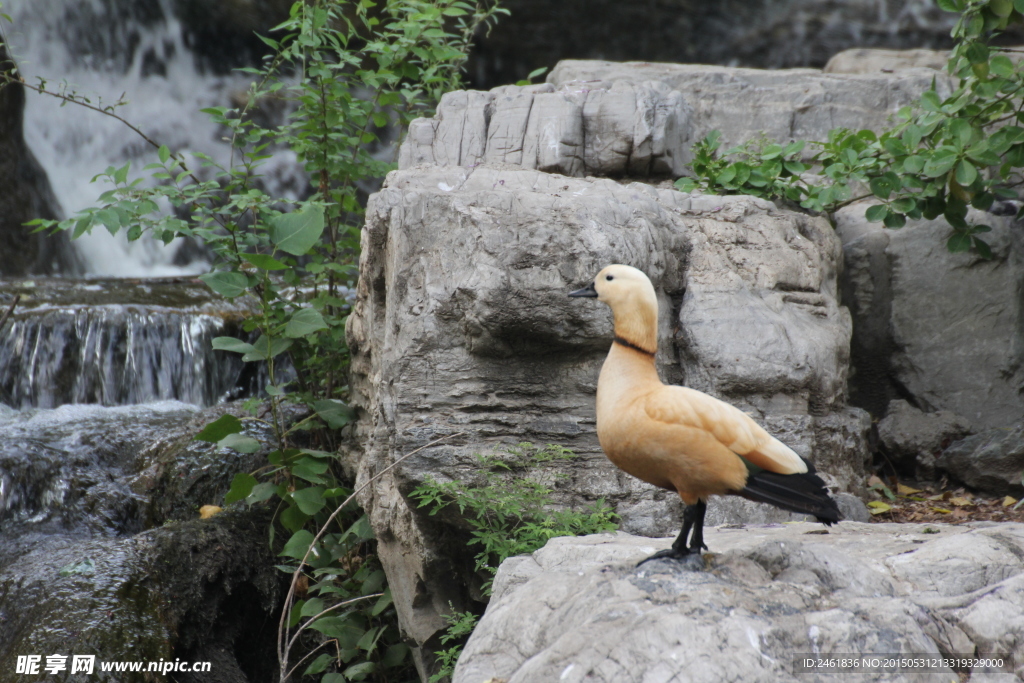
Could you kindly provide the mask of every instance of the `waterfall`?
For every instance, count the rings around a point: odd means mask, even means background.
[[[28,85],[37,85],[42,77],[50,90],[71,90],[90,99],[93,104],[112,105],[124,97],[129,103],[115,111],[138,127],[150,138],[176,151],[199,152],[226,166],[232,153],[222,131],[199,110],[241,102],[250,79],[236,72],[217,73],[188,49],[185,27],[175,14],[173,0],[3,0],[4,9],[14,20],[4,28],[6,39]],[[110,187],[89,180],[106,168],[132,162],[133,175],[157,159],[151,145],[115,119],[71,105],[62,106],[60,99],[29,92],[25,116],[25,139],[47,172],[65,216],[96,203],[99,195]],[[187,275],[206,271],[209,264],[198,250],[183,249],[179,240],[167,246],[148,238],[129,244],[123,235],[113,237],[100,227],[74,244],[83,257],[89,275],[124,277]],[[264,168],[268,190],[292,197],[306,185],[294,157],[275,155],[274,168]]]
[[[0,285],[0,295],[23,297],[16,316],[11,317],[0,336],[0,403],[17,408],[51,408],[67,404],[130,405],[170,399],[204,407],[235,396],[252,394],[258,379],[255,365],[242,363],[237,354],[211,350],[213,337],[241,335],[241,322],[250,312],[246,305],[224,302],[196,280],[91,280],[69,288],[63,279],[41,279]]]

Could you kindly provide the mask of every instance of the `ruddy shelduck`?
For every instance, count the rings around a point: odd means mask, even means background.
[[[828,526],[841,519],[838,508],[811,464],[771,435],[745,413],[731,405],[694,389],[662,384],[656,369],[658,303],[654,288],[645,273],[624,264],[605,267],[587,287],[569,293],[571,297],[594,297],[610,306],[614,319],[614,340],[599,376],[597,392],[597,432],[603,451],[618,468],[646,482],[677,493],[685,504],[682,530],[671,548],[646,559],[700,557],[704,545],[703,528],[707,498],[712,495],[736,495],[814,517]]]

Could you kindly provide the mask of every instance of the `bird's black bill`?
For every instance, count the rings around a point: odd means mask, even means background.
[[[595,298],[599,296],[592,281],[588,286],[571,292],[567,295],[570,297],[580,297]]]

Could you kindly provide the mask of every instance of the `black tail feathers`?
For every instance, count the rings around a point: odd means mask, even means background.
[[[814,515],[820,523],[831,525],[841,519],[841,514],[834,499],[831,498],[821,478],[815,474],[814,468],[808,462],[808,472],[797,474],[779,474],[763,470],[750,473],[745,487],[737,493],[750,500],[767,503],[792,512]]]

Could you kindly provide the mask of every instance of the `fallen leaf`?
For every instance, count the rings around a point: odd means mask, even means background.
[[[211,518],[222,511],[221,507],[213,505],[205,505],[200,507],[199,511],[201,519],[207,519]]]
[[[1002,507],[1008,507],[1017,503],[1017,499],[1010,496],[1006,496],[1002,502]]]
[[[974,505],[974,502],[967,498],[963,497],[954,497],[949,500],[949,504],[960,507]]]
[[[889,504],[879,501],[872,501],[867,503],[867,505],[870,509],[871,514],[875,515],[884,513],[889,511],[893,508]]]
[[[952,510],[936,507],[932,507],[933,511],[945,514],[950,514]]]
[[[876,475],[869,476],[868,483],[868,487],[882,486],[884,485],[883,481]]]
[[[922,490],[910,487],[900,483],[897,486],[897,490],[898,494],[906,496],[922,492]]]

